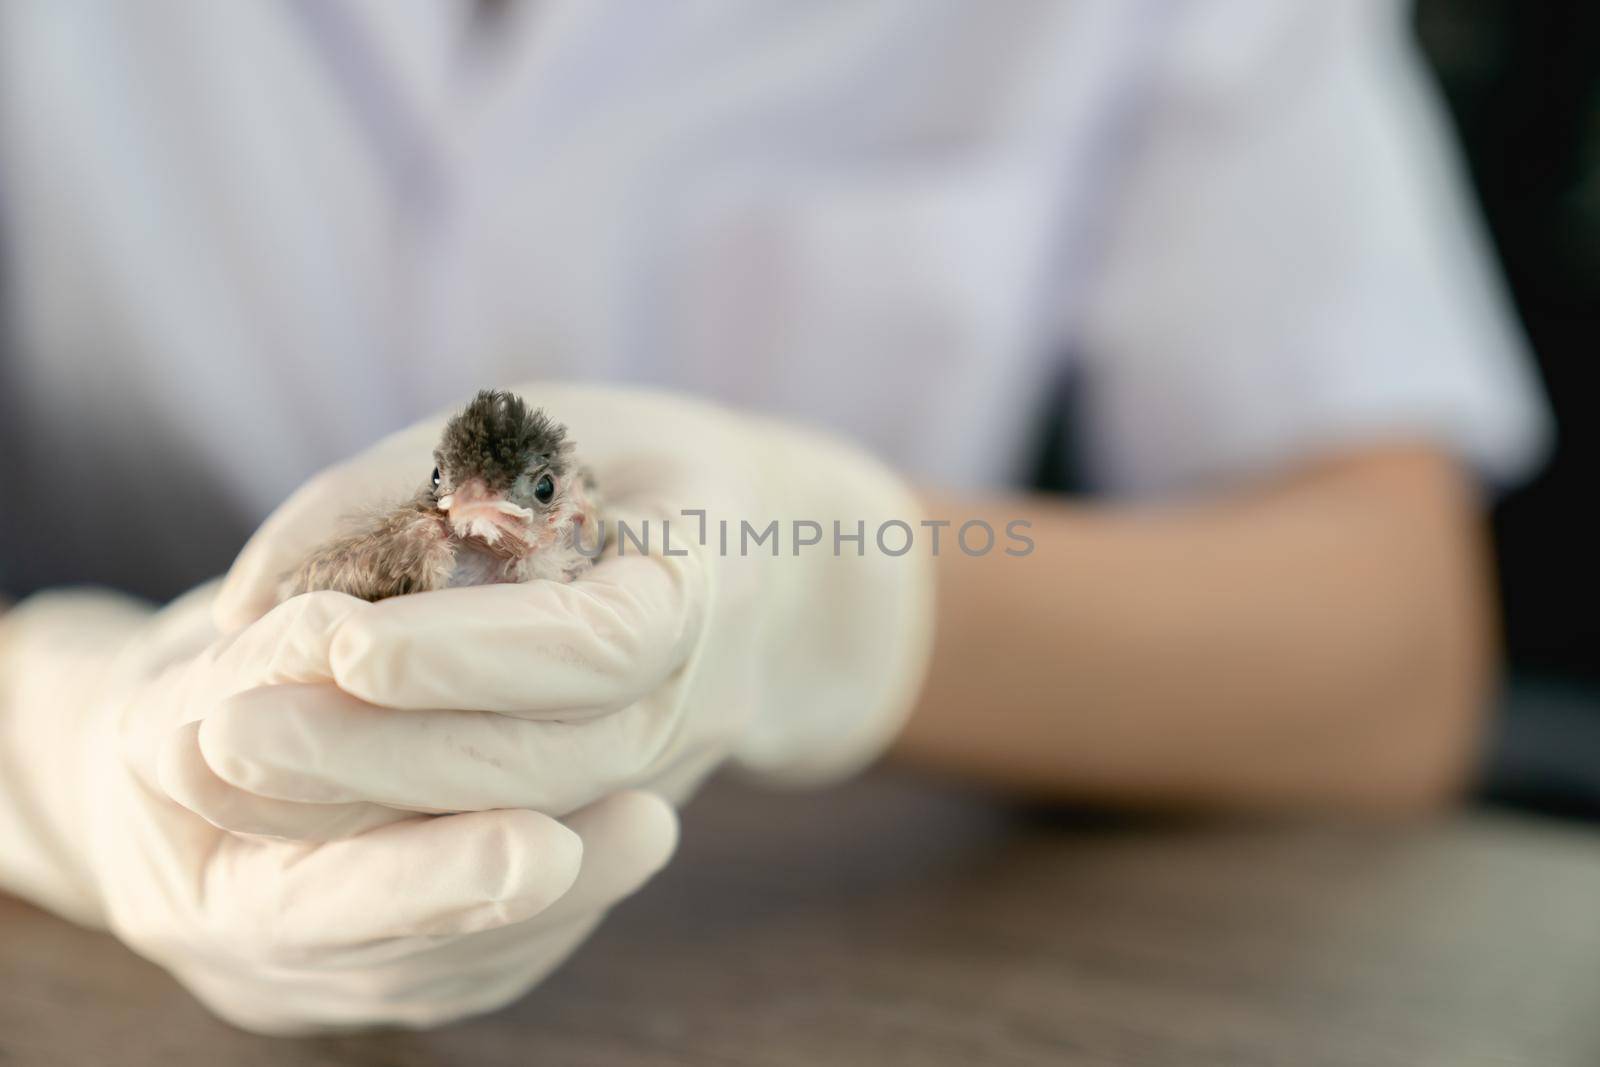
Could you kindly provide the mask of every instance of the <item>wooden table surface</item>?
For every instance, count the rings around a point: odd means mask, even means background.
[[[1484,811],[1406,828],[1330,822],[1123,823],[1031,815],[881,773],[822,795],[770,795],[718,783],[689,809],[680,858],[648,890],[620,908],[582,951],[533,995],[495,1015],[437,1030],[295,1040],[256,1038],[214,1021],[162,973],[116,945],[0,896],[0,1064],[234,1065],[825,1064],[1358,1065],[1362,1067],[1600,1064],[1600,835],[1585,828]]]

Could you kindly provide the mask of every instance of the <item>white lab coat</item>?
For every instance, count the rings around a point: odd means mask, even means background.
[[[472,6],[436,0],[295,0],[199,4],[184,0],[17,0],[0,6],[0,270],[12,468],[30,472],[4,527],[9,585],[214,569],[241,533],[313,470],[482,385],[545,376],[657,382],[842,428],[927,483],[988,487],[1016,478],[1047,396],[1070,361],[1083,373],[1090,473],[1107,492],[1145,494],[1209,487],[1353,442],[1393,437],[1435,439],[1497,481],[1525,472],[1547,433],[1542,403],[1414,58],[1399,5],[1385,0],[1137,0],[554,3],[511,8],[492,32],[470,35]]]

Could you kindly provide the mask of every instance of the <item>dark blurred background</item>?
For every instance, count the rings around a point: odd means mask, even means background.
[[[1517,306],[1544,376],[1559,426],[1558,448],[1540,478],[1503,500],[1495,515],[1508,648],[1513,669],[1487,787],[1493,797],[1577,814],[1600,815],[1600,572],[1592,556],[1600,540],[1600,514],[1592,490],[1600,463],[1600,401],[1593,387],[1600,344],[1600,2],[1582,0],[1421,0],[1415,13],[1418,36],[1439,80]]]
[[[1600,540],[1600,514],[1589,495],[1600,450],[1593,363],[1600,346],[1600,5],[1590,0],[1423,0],[1416,15],[1419,35],[1445,94],[1524,326],[1531,338],[1559,421],[1559,448],[1541,477],[1503,502],[1496,516],[1510,649],[1519,667],[1600,679],[1600,596],[1590,551]]]

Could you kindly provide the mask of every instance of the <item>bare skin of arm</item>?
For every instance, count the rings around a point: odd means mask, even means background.
[[[1453,460],[1427,447],[1398,445],[1343,455],[1236,494],[1156,507],[1076,505],[1034,497],[987,503],[931,498],[930,515],[986,518],[998,532],[1014,517],[1031,520],[1035,550],[1020,559],[997,551],[975,558],[941,545],[937,644],[924,695],[893,752],[901,762],[1039,797],[1143,807],[1338,807],[1401,812],[1437,807],[1456,797],[1470,777],[1494,677],[1497,643],[1482,507],[1470,479]]]

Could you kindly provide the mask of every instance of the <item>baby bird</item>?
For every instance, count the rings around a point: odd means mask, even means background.
[[[510,392],[483,390],[447,424],[434,454],[436,465],[429,480],[411,498],[372,518],[356,531],[323,544],[281,582],[280,600],[310,590],[336,590],[370,601],[449,587],[525,581],[539,577],[569,582],[591,566],[603,530],[596,530],[598,513],[593,483],[587,471],[572,464],[573,447],[564,427]]]

